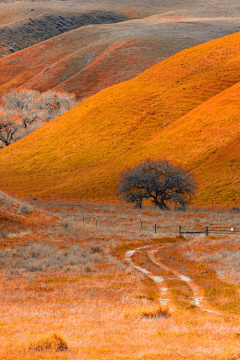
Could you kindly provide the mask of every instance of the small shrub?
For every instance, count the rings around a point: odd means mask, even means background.
[[[5,231],[1,231],[0,234],[0,238],[6,238],[7,237],[7,233]]]
[[[22,205],[20,209],[19,208],[19,213],[22,214],[26,214],[30,213],[30,208],[26,205]]]
[[[91,249],[92,253],[98,253],[102,251],[100,247],[96,246],[97,247],[92,247]]]
[[[52,351],[59,352],[68,351],[68,347],[66,343],[59,335],[53,334],[46,337],[43,337],[36,341],[30,344],[28,348],[30,350],[43,352],[44,351]]]
[[[169,318],[170,316],[169,312],[166,310],[160,309],[156,309],[158,310],[151,311],[147,311],[142,313],[141,318],[142,319],[148,319],[165,318]]]

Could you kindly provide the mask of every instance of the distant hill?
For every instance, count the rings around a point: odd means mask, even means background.
[[[107,11],[119,12],[131,17],[144,17],[158,13],[171,12],[176,14],[176,16],[221,17],[228,17],[230,18],[239,16],[239,0],[230,0],[227,2],[224,0],[216,0],[212,1],[206,0],[200,0],[196,1],[184,0],[179,1],[173,0],[140,0],[136,1],[128,0],[123,0],[119,1],[113,0],[84,0],[78,1],[74,0],[62,1],[51,0],[45,1],[38,0],[34,1],[30,0],[0,0],[0,24],[5,25],[9,25],[15,22],[20,22],[29,17],[34,18],[45,14],[54,15],[62,15],[68,13],[75,14],[78,12],[101,11]]]
[[[2,57],[44,41],[58,35],[87,25],[117,23],[128,19],[128,17],[120,14],[107,11],[96,11],[94,12],[89,12],[76,15],[44,15],[40,17],[30,18],[19,23],[14,24],[10,26],[0,27],[0,37],[1,41],[0,46],[0,57]]]
[[[240,26],[238,22],[221,19],[217,21],[209,19],[194,19],[175,18],[171,16],[155,15],[143,19],[127,21],[115,24],[85,26],[55,37],[31,47],[15,53],[0,60],[0,93],[5,90],[18,87],[32,88],[42,91],[50,89],[62,90],[75,93],[78,98],[85,98],[107,87],[125,80],[131,79],[156,63],[184,49],[236,31]]]
[[[181,52],[159,63],[132,80],[124,82],[106,89],[91,97],[70,111],[23,139],[0,152],[0,176],[3,189],[24,196],[48,197],[57,200],[66,199],[91,201],[97,199],[103,201],[116,199],[116,191],[121,171],[138,163],[148,157],[155,159],[165,158],[194,172],[197,184],[197,192],[196,203],[235,204],[240,202],[240,137],[240,106],[240,32],[236,34],[212,41]]]

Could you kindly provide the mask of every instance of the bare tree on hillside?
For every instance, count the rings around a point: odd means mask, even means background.
[[[9,92],[4,93],[2,97],[2,104],[3,108],[8,114],[12,114],[12,116],[17,118],[21,124],[25,129],[34,122],[38,120],[41,116],[38,110],[38,106],[39,98],[41,95],[40,91],[22,89],[24,90],[13,90]]]
[[[12,143],[18,140],[18,135],[20,127],[12,118],[5,113],[0,112],[0,141],[2,144],[1,146],[0,144],[0,148],[3,148],[4,146],[8,146]]]
[[[61,115],[69,110],[75,105],[76,105],[76,98],[74,94],[67,93],[65,92],[55,92],[51,90],[48,91],[43,93],[42,93],[39,99],[39,101],[37,105],[37,109],[42,110],[41,117],[42,115],[41,120],[46,121],[52,120],[56,117]]]
[[[3,94],[1,101],[4,108],[13,111],[15,111],[15,115],[19,117],[23,122],[24,127],[26,127],[33,122],[38,120],[47,121],[51,120],[69,110],[76,105],[76,98],[74,94],[70,94],[65,92],[57,92],[50,90],[46,92],[41,93],[35,90],[22,89],[20,90],[12,90]]]
[[[0,148],[7,146],[25,136],[42,125],[44,122],[49,121],[61,115],[76,105],[76,99],[74,94],[70,94],[63,92],[48,91],[43,93],[35,90],[22,89],[20,90],[12,90],[4,93],[1,99],[0,120],[1,125],[0,132],[0,140],[3,146],[0,146]]]
[[[166,160],[153,161],[149,159],[134,168],[122,173],[120,181],[121,185],[119,186],[118,193],[122,195],[123,200],[129,203],[135,203],[135,207],[141,208],[144,199],[148,199],[161,209],[168,209],[170,203],[174,204],[176,208],[183,210],[185,209],[191,195],[193,195],[195,190],[194,181],[191,174],[182,168],[172,165]]]
[[[35,103],[37,98],[42,94],[38,91],[34,90],[29,90],[25,89],[19,90],[13,89],[15,90],[8,91],[4,93],[3,93],[1,101],[3,107],[8,109],[11,110],[29,110],[33,107]]]

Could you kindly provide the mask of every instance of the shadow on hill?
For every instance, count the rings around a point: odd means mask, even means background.
[[[1,40],[0,49],[0,57],[3,57],[15,52],[31,46],[61,34],[87,25],[100,24],[107,24],[121,22],[129,19],[124,15],[112,12],[102,11],[94,11],[73,16],[51,15],[46,15],[33,19],[29,18],[27,21],[12,27],[4,27],[0,29],[0,36]]]

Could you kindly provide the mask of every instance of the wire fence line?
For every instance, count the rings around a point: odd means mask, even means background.
[[[210,225],[212,226],[206,226],[205,228],[201,229],[186,229],[185,227],[181,226],[179,226],[179,235],[180,237],[184,237],[184,235],[195,234],[203,234],[207,236],[216,235],[240,235],[240,227],[230,226],[214,225]]]
[[[236,235],[240,235],[240,228],[235,225],[227,224],[229,225],[216,224],[212,224],[201,228],[189,228],[181,226],[175,228],[176,230],[172,232],[182,238],[186,235],[198,235],[213,236]],[[101,216],[94,216],[93,213],[83,212],[76,214],[71,213],[70,209],[64,212],[63,216],[70,221],[79,222],[83,225],[87,224],[91,224],[101,228],[106,226],[106,220],[101,219]],[[149,231],[153,234],[160,234],[164,237],[164,232],[166,229],[161,226],[157,221],[146,224],[146,223],[143,219],[139,218],[131,225],[121,224],[124,226],[130,227],[134,227],[138,228],[140,233],[144,233],[145,231]],[[53,214],[56,213],[53,208],[48,209],[48,211]]]

